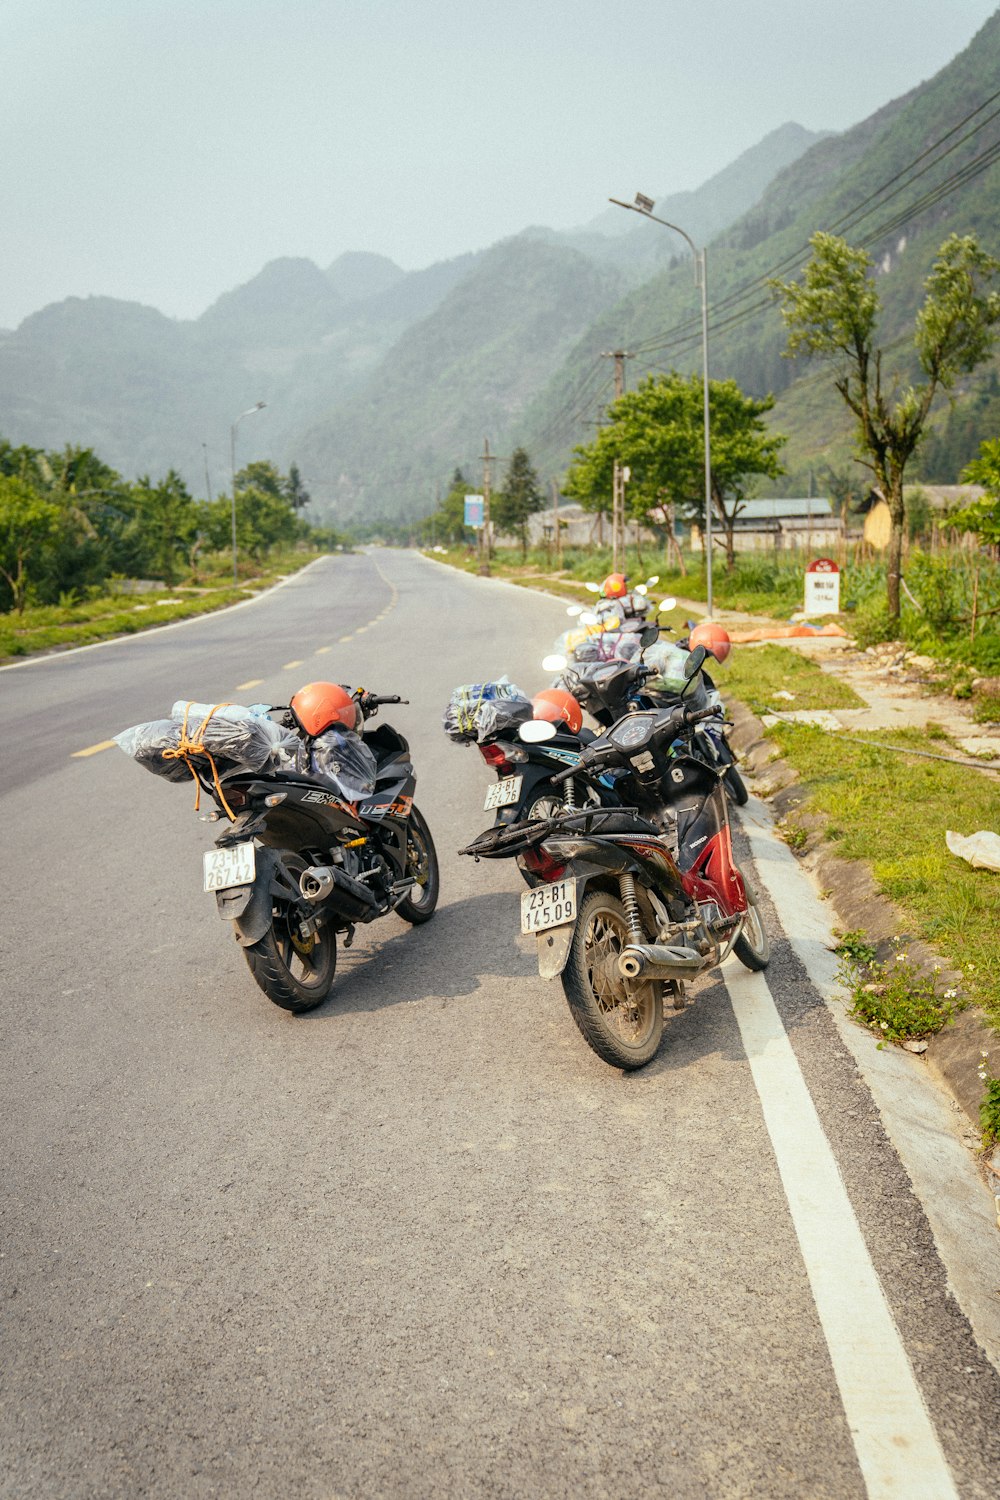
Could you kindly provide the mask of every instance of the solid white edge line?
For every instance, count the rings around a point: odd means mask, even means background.
[[[732,965],[722,971],[750,1065],[869,1499],[891,1500],[957,1500],[957,1492],[828,1141],[764,976]]]
[[[985,1190],[969,1148],[958,1135],[965,1116],[929,1073],[925,1062],[895,1046],[879,1047],[876,1037],[850,1019],[846,1005],[847,996],[838,979],[840,957],[832,951],[834,912],[823,904],[814,880],[786,844],[775,835],[767,806],[752,796],[738,820],[748,839],[758,877],[769,892],[778,914],[795,913],[784,925],[789,942],[817,992],[823,997],[841,1040],[866,1082],[893,1146],[901,1160],[928,1221],[953,1294],[979,1344],[995,1368],[1000,1372],[1000,1245],[992,1199]]]

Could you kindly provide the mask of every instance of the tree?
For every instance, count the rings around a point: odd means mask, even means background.
[[[519,447],[513,453],[504,486],[494,497],[491,507],[491,518],[500,534],[516,535],[520,542],[523,560],[527,557],[529,517],[545,507],[545,499],[526,450]]]
[[[134,509],[131,537],[134,550],[131,565],[156,578],[162,578],[170,586],[177,580],[180,562],[179,553],[186,555],[197,534],[199,521],[199,507],[190,495],[180,475],[171,469],[163,480],[155,484],[146,475],[129,488]]]
[[[287,480],[284,487],[285,497],[296,514],[311,502],[311,496],[302,483],[300,472],[297,465],[293,463],[290,467]]]
[[[890,511],[891,528],[887,560],[887,600],[890,619],[899,618],[902,543],[905,523],[904,472],[922,437],[931,406],[939,390],[950,390],[960,374],[971,372],[989,356],[1000,311],[1000,294],[988,290],[1000,263],[980,249],[975,236],[948,236],[924,284],[924,300],[916,315],[913,344],[924,381],[914,385],[883,375],[883,352],[876,339],[880,305],[871,256],[836,236],[820,232],[811,237],[812,254],[801,283],[772,280],[771,285],[780,299],[788,337],[786,355],[817,355],[833,366],[835,387],[855,418],[859,457],[872,472]]]
[[[563,485],[565,492],[577,498],[595,494],[603,485],[610,498],[612,468],[616,459],[631,470],[625,498],[629,517],[644,522],[652,509],[673,505],[690,520],[704,524],[704,438],[702,378],[673,372],[645,379],[636,390],[620,397],[609,409],[610,420],[592,444],[575,450],[578,456]],[[713,516],[721,526],[729,568],[735,561],[734,528],[739,511],[755,476],[776,477],[783,472],[779,456],[785,437],[768,432],[764,418],[774,405],[771,395],[758,400],[745,394],[734,380],[709,381],[711,460],[711,489]]]
[[[0,474],[0,573],[9,587],[13,608],[22,614],[25,607],[30,569],[37,566],[58,535],[62,519],[60,508],[47,500],[22,479]]]
[[[962,473],[962,482],[980,484],[987,492],[983,497],[949,516],[947,525],[978,535],[983,544],[1000,549],[1000,440],[987,440],[981,446],[980,457],[968,465]]]
[[[470,482],[466,479],[460,467],[456,467],[448,492],[435,511],[420,523],[420,531],[424,538],[433,542],[460,544],[468,540],[469,530],[464,523],[465,495],[473,492]]]
[[[252,462],[237,472],[235,482],[237,492],[253,489],[280,499],[290,500],[287,494],[287,481],[274,464],[269,461],[261,460]]]

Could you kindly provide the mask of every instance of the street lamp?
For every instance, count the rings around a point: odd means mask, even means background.
[[[259,400],[254,406],[241,413],[231,425],[231,462],[232,484],[231,513],[233,580],[234,587],[238,585],[237,556],[236,488],[235,448],[236,428],[244,418],[264,408],[266,403]]]
[[[712,555],[712,515],[708,359],[707,262],[707,249],[699,251],[688,234],[678,226],[653,215],[654,201],[642,194],[636,194],[635,202],[629,203],[611,198],[611,203],[637,213],[681,234],[690,246],[694,258],[696,283],[701,289],[703,368],[705,506],[705,534],[707,601],[708,617],[713,613]]]

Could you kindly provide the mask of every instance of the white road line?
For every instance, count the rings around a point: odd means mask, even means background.
[[[866,1487],[869,1500],[957,1500],[957,1492],[829,1144],[764,976],[732,965],[722,971],[743,1040]]]

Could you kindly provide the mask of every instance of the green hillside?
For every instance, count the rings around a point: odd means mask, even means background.
[[[995,99],[1000,78],[1000,13],[983,27],[968,48],[937,76],[843,135],[823,140],[775,178],[756,206],[709,246],[710,372],[713,378],[733,377],[752,394],[778,393],[772,424],[789,435],[787,485],[799,485],[809,473],[850,460],[850,426],[828,379],[782,357],[785,340],[780,320],[765,283],[769,275],[791,276],[807,260],[809,235],[822,227],[868,247],[877,262],[884,305],[883,343],[896,346],[910,327],[933,256],[948,232],[975,232],[989,251],[1000,254],[1000,111]],[[598,359],[602,349],[623,346],[637,355],[628,365],[630,384],[652,369],[700,370],[701,346],[698,297],[689,260],[682,260],[632,292],[591,327],[533,405],[517,435],[547,473],[559,473],[610,395],[610,371]],[[952,419],[954,441],[933,462],[958,465],[972,457],[988,430]],[[995,408],[981,396],[989,371],[957,396],[988,421]],[[677,238],[655,224],[639,226],[652,235]],[[949,424],[947,408],[935,417],[938,431]],[[906,363],[906,347],[893,352]]]

